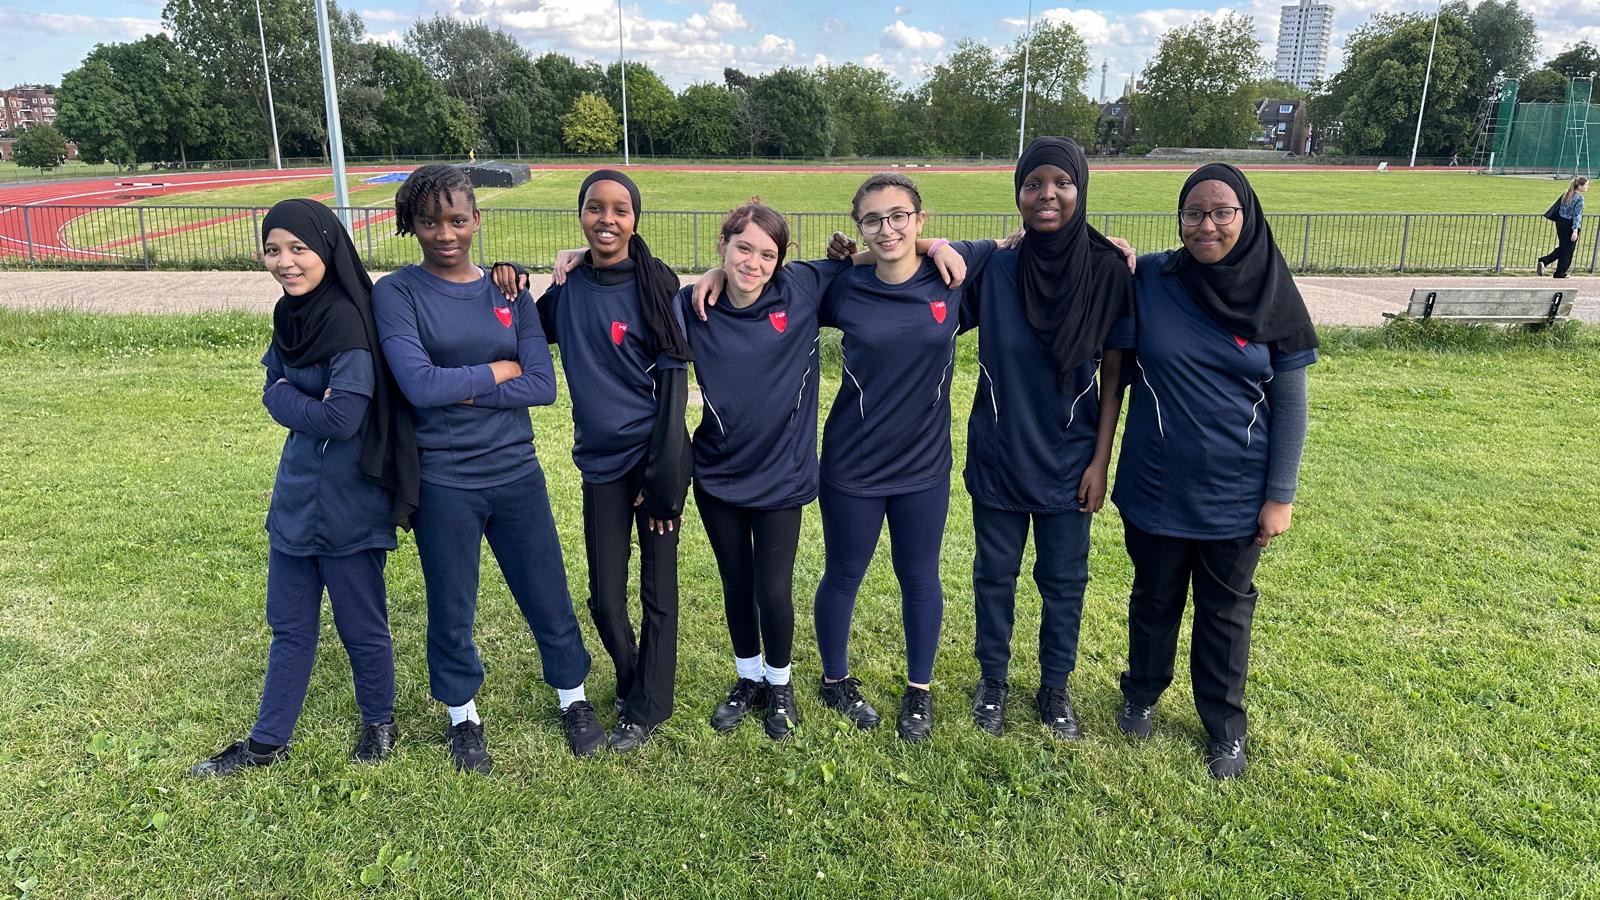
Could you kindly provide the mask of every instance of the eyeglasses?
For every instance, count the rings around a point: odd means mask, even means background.
[[[1189,209],[1180,209],[1178,215],[1181,225],[1188,227],[1194,227],[1200,225],[1204,219],[1208,217],[1217,225],[1226,225],[1232,222],[1238,213],[1242,211],[1242,207],[1229,207],[1225,206],[1209,210]]]
[[[886,221],[890,227],[898,230],[905,229],[914,213],[901,210],[893,212],[887,216],[868,215],[856,220],[860,231],[865,235],[878,234]]]

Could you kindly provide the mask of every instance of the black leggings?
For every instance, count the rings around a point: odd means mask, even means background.
[[[1559,218],[1554,222],[1558,242],[1557,247],[1538,261],[1545,265],[1556,264],[1555,276],[1565,276],[1570,268],[1576,247],[1576,241],[1572,238],[1573,224],[1572,220],[1564,218]]]
[[[731,505],[708,494],[696,483],[694,488],[697,507],[716,558],[723,587],[725,610],[734,651],[737,658],[751,658],[765,652],[765,663],[778,669],[791,664],[794,624],[792,592],[793,574],[803,508],[760,510]]]

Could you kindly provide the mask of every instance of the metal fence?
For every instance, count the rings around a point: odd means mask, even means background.
[[[30,205],[0,209],[0,264],[72,268],[250,269],[258,264],[260,222],[267,208],[222,206],[113,206]],[[1533,269],[1535,259],[1555,246],[1552,224],[1537,214],[1370,213],[1282,213],[1269,216],[1277,244],[1296,272],[1452,271],[1490,273]],[[576,210],[485,208],[474,252],[481,263],[512,259],[532,267],[549,267],[559,249],[583,245]],[[721,212],[651,211],[643,230],[655,255],[681,271],[702,271],[716,264]],[[395,236],[392,209],[348,208],[352,235],[369,269],[387,270],[420,260],[416,240]],[[1178,244],[1175,216],[1170,213],[1091,213],[1089,223],[1107,235],[1124,238],[1141,251],[1164,249]],[[955,239],[1002,238],[1021,224],[1017,213],[967,213],[931,215],[923,233]],[[842,213],[788,213],[793,243],[791,258],[821,258],[833,231],[851,232],[854,223]],[[1594,273],[1600,260],[1600,228],[1577,250],[1573,268]]]

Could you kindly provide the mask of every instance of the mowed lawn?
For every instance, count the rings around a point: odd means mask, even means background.
[[[705,722],[732,673],[713,558],[691,510],[684,527],[678,715],[634,757],[570,758],[528,633],[491,563],[486,565],[477,635],[490,673],[480,700],[497,769],[490,778],[452,774],[441,737],[444,711],[427,697],[422,582],[409,536],[388,564],[403,740],[391,761],[371,769],[347,761],[356,713],[344,656],[329,616],[295,752],[282,765],[223,782],[191,782],[184,769],[249,730],[265,660],[263,521],[282,435],[258,403],[267,320],[238,314],[156,319],[0,312],[0,774],[0,875],[40,896],[840,896],[1591,896],[1600,877],[1596,707],[1600,697],[1600,458],[1595,453],[1600,337],[1593,329],[1445,351],[1396,332],[1330,332],[1312,378],[1312,426],[1294,529],[1264,554],[1250,683],[1251,770],[1243,781],[1217,785],[1206,776],[1183,656],[1149,744],[1116,735],[1130,571],[1113,509],[1096,517],[1080,664],[1071,685],[1089,739],[1075,746],[1052,742],[1028,709],[1037,678],[1038,595],[1023,577],[1007,736],[978,734],[965,711],[973,681],[969,503],[957,480],[942,559],[947,611],[934,688],[938,726],[927,746],[904,746],[889,726],[858,734],[818,703],[809,598],[823,566],[817,514],[808,509],[797,574],[797,680],[803,721],[793,741],[775,746],[754,722],[720,737]],[[613,677],[587,619],[579,502],[566,400],[533,416],[587,642],[598,658],[587,687],[609,724]],[[878,708],[893,713],[903,666],[897,593],[882,546],[857,607],[852,664]],[[976,367],[965,338],[955,388],[957,470]],[[824,403],[838,383],[834,353]]]

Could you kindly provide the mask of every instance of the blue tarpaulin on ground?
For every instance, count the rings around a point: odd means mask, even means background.
[[[402,172],[392,172],[366,179],[364,183],[372,184],[383,183],[396,183],[403,182],[409,174]]]

